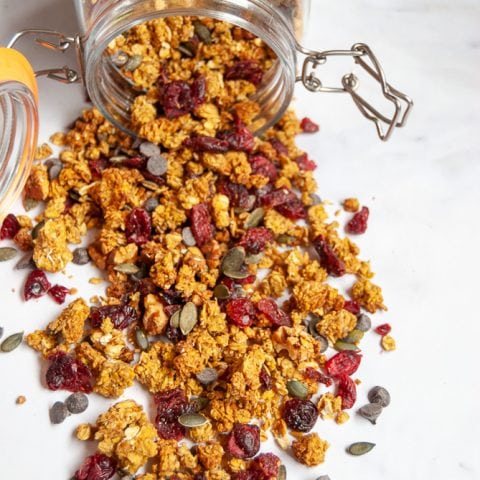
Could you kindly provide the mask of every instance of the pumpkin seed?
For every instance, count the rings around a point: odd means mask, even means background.
[[[154,197],[151,197],[145,202],[144,207],[147,211],[147,212],[151,213],[158,207],[159,203],[158,199]]]
[[[198,20],[194,22],[194,31],[195,33],[203,43],[207,44],[211,44],[212,42],[211,32],[210,31],[201,21]]]
[[[215,297],[222,300],[229,298],[230,294],[230,292],[228,288],[223,284],[220,284],[216,285],[213,292]]]
[[[346,341],[338,340],[333,346],[335,350],[340,351],[350,350],[353,351],[358,351],[358,347],[354,344],[345,342]]]
[[[182,309],[180,315],[179,323],[179,327],[181,331],[184,335],[188,335],[193,329],[197,323],[198,319],[198,313],[197,308],[195,304],[191,302],[187,302]]]
[[[138,328],[135,332],[135,339],[138,346],[142,351],[144,351],[148,350],[149,346],[149,342],[146,334],[142,329]]]
[[[76,264],[77,265],[84,265],[90,262],[90,257],[87,249],[82,247],[79,248],[76,248],[73,252],[73,256],[72,263]]]
[[[190,42],[182,42],[178,47],[178,51],[184,55],[190,58],[194,57],[195,55],[195,49],[192,43]]]
[[[250,213],[245,222],[244,226],[247,230],[249,228],[256,227],[261,223],[263,219],[265,214],[265,210],[261,207],[258,207]]]
[[[195,398],[189,402],[190,407],[193,411],[193,412],[197,413],[204,409],[209,405],[210,401],[208,398],[204,397],[197,397]]]
[[[63,168],[63,165],[61,164],[53,163],[48,170],[48,176],[50,181],[57,179],[59,175]]]
[[[38,236],[40,231],[43,227],[45,224],[45,220],[43,220],[41,221],[35,225],[31,232],[31,238],[35,240]]]
[[[170,325],[174,328],[179,328],[180,314],[181,310],[180,309],[175,312],[174,312],[170,318]]]
[[[84,412],[88,408],[89,402],[87,395],[80,392],[77,392],[70,395],[65,401],[65,405],[68,411],[73,414],[79,414]]]
[[[3,247],[1,248],[0,249],[0,262],[7,261],[14,258],[17,254],[17,250],[15,248],[9,247]]]
[[[52,424],[60,424],[65,420],[68,415],[68,411],[67,408],[63,402],[59,401],[57,401],[51,407],[49,412],[50,420]]]
[[[256,254],[247,255],[245,259],[245,263],[248,265],[253,264],[258,264],[264,257],[264,252],[258,252],[260,253]]]
[[[323,475],[319,477],[318,476],[316,480],[330,480],[330,477],[327,475]]]
[[[14,269],[19,270],[20,270],[28,268],[35,268],[35,264],[33,260],[32,252],[28,252],[21,257],[15,265]]]
[[[12,351],[18,347],[22,341],[24,332],[20,332],[13,334],[8,337],[4,339],[0,346],[0,350],[5,353],[11,352]]]
[[[376,421],[384,409],[380,403],[370,403],[361,407],[358,411],[359,415],[368,420],[374,425],[376,424]]]
[[[311,335],[319,342],[320,346],[320,353],[324,353],[328,348],[329,345],[328,340],[326,337],[318,333],[316,326],[319,321],[318,317],[313,317],[308,324],[308,330]]]
[[[277,480],[286,480],[287,478],[287,471],[285,465],[283,465],[283,464],[279,466],[277,477]]]
[[[186,246],[191,247],[189,246],[194,246],[196,245],[196,241],[194,236],[190,227],[184,227],[182,230],[182,239]]]
[[[149,173],[153,175],[158,176],[164,175],[167,171],[168,167],[168,162],[164,157],[160,155],[156,155],[149,158],[147,162],[146,168]]]
[[[141,64],[143,59],[141,55],[136,54],[132,56],[131,56],[125,64],[124,68],[126,69],[124,70],[131,71],[129,72],[136,70]]]
[[[3,337],[4,329],[3,327],[0,327],[0,339]]]
[[[208,384],[212,383],[218,379],[219,375],[216,369],[212,368],[206,368],[196,375],[197,380],[204,385],[208,385]]]
[[[311,195],[310,193],[311,202],[312,200],[312,205],[317,205],[322,203],[322,199],[321,198],[318,194],[312,193]]]
[[[357,456],[363,455],[369,452],[375,447],[375,443],[365,442],[357,442],[350,445],[347,450],[350,454]]]
[[[365,314],[360,314],[357,318],[357,323],[355,329],[363,332],[367,332],[371,327],[371,320],[369,316]]]
[[[199,413],[187,413],[182,415],[178,418],[178,422],[185,427],[192,428],[199,427],[204,425],[208,422],[207,418],[203,415]]]
[[[277,236],[276,241],[281,244],[291,244],[296,241],[296,237],[286,234],[281,234]]]
[[[40,204],[40,201],[38,200],[27,197],[23,199],[23,205],[25,209],[27,212],[30,211],[35,208]]]
[[[160,155],[161,151],[159,146],[153,143],[149,142],[142,142],[139,146],[138,148],[141,154],[148,158]]]
[[[135,281],[139,281],[147,277],[149,272],[149,267],[144,263],[139,264],[139,269],[135,274],[131,274],[130,278]]]
[[[114,266],[114,270],[125,274],[134,274],[138,273],[139,269],[140,268],[136,265],[131,263],[123,263]]]
[[[69,197],[73,200],[73,201],[78,202],[80,201],[81,197],[80,193],[76,190],[74,189],[70,189],[68,192]]]
[[[348,343],[356,344],[363,338],[364,334],[364,332],[358,329],[354,329],[341,341]]]
[[[372,403],[379,403],[382,407],[386,407],[390,404],[391,398],[389,392],[385,388],[380,386],[376,386],[369,391],[368,396],[368,400]]]
[[[244,264],[245,259],[246,255],[244,247],[234,247],[227,252],[224,257],[221,266],[221,271],[226,274],[225,271],[234,272],[240,271]]]
[[[246,270],[242,269],[242,270],[235,271],[225,270],[223,271],[224,275],[230,278],[237,279],[244,279],[248,277],[250,275]]]
[[[119,50],[112,54],[110,58],[113,63],[118,67],[122,67],[129,61],[129,57],[127,53],[123,51]]]
[[[301,399],[304,400],[307,398],[308,394],[308,390],[307,386],[300,382],[296,380],[289,380],[286,385],[289,395],[295,398]]]

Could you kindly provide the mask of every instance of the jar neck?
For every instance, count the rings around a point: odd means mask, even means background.
[[[273,66],[267,73],[254,98],[259,103],[262,113],[258,123],[264,125],[255,133],[260,134],[279,120],[292,99],[295,81],[296,63],[295,37],[293,31],[293,26],[284,16],[277,12],[271,2],[264,0],[126,0],[118,2],[98,2],[97,9],[93,8],[85,24],[85,34],[83,42],[85,58],[85,85],[92,100],[106,118],[128,133],[134,133],[129,130],[129,108],[136,95],[130,85],[113,69],[108,57],[104,53],[109,43],[116,37],[137,24],[160,17],[175,16],[205,16],[228,22],[247,30],[263,40],[275,52],[277,59]]]

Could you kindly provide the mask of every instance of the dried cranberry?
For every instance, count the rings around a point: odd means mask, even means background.
[[[391,325],[387,323],[380,325],[375,328],[375,332],[380,335],[383,336],[388,335],[391,331]]]
[[[249,469],[247,470],[241,471],[232,475],[231,480],[264,480],[260,478],[260,472]]]
[[[367,229],[367,224],[369,216],[369,208],[364,206],[359,212],[355,213],[351,219],[347,224],[346,229],[347,232],[353,234],[363,234]]]
[[[312,242],[320,258],[320,262],[322,266],[326,269],[329,274],[333,276],[339,277],[345,274],[346,270],[344,262],[338,257],[322,235],[320,235]]]
[[[352,300],[347,300],[349,301],[345,301],[344,306],[343,308],[351,313],[355,315],[358,315],[360,312],[360,307],[356,301]]]
[[[300,199],[291,191],[285,188],[275,190],[261,197],[261,201],[264,206],[275,208],[279,213],[288,218],[294,220],[306,218],[306,210]]]
[[[307,117],[303,118],[300,124],[300,126],[303,132],[308,133],[314,133],[318,131],[319,131],[319,125],[314,122],[310,119],[310,118]]]
[[[345,350],[338,353],[332,357],[326,362],[325,367],[328,374],[332,376],[338,376],[342,374],[351,375],[356,372],[360,364],[362,356],[354,351],[349,351]]]
[[[263,366],[262,368],[259,375],[259,379],[262,386],[265,390],[271,390],[272,388],[272,380],[271,376]]]
[[[227,80],[246,80],[252,83],[257,86],[262,80],[264,72],[255,61],[251,60],[243,60],[235,62],[231,67],[229,67],[226,69],[224,77]]]
[[[214,137],[199,135],[194,137],[188,138],[183,142],[183,145],[190,148],[196,152],[223,153],[227,152],[229,149],[229,143],[227,140],[219,139]]]
[[[213,238],[214,230],[211,220],[207,205],[204,203],[198,204],[192,207],[190,214],[191,229],[194,236],[197,245],[202,246],[208,242]]]
[[[206,90],[206,80],[204,75],[199,75],[194,81],[191,87],[191,91],[193,104],[195,108],[202,104],[205,100]]]
[[[247,189],[244,185],[235,183],[225,179],[220,182],[218,186],[218,191],[228,197],[230,201],[231,206],[238,208],[246,209],[249,205],[249,193]]]
[[[319,371],[311,367],[307,367],[304,373],[304,377],[315,381],[319,383],[323,384],[328,387],[332,385],[333,382],[331,378],[325,375]]]
[[[91,173],[94,180],[97,180],[101,178],[103,170],[104,170],[110,166],[110,164],[109,160],[103,157],[101,157],[97,159],[92,159],[88,160],[88,165]]]
[[[115,328],[120,329],[124,329],[139,318],[135,309],[129,305],[125,304],[121,304],[119,305],[108,305],[92,308],[89,318],[92,327],[96,328],[100,328],[104,319],[108,317],[112,321]]]
[[[261,480],[273,480],[277,478],[280,464],[281,464],[279,457],[271,453],[264,453],[266,454],[261,454],[252,461],[251,467],[253,470],[259,472]]]
[[[55,302],[59,304],[63,304],[65,300],[66,296],[66,295],[70,293],[70,289],[67,288],[63,286],[57,284],[52,287],[48,290],[48,294]]]
[[[155,175],[151,173],[147,170],[142,170],[142,174],[145,179],[153,182],[160,186],[164,185],[165,183],[165,178],[162,176]]]
[[[336,395],[342,397],[342,408],[347,409],[352,408],[355,403],[357,394],[356,393],[356,385],[354,381],[346,374],[341,374],[339,377],[339,382],[337,387],[337,391]]]
[[[243,151],[249,153],[252,151],[255,145],[255,141],[253,133],[251,132],[241,120],[237,119],[235,121],[235,126],[233,130],[224,131],[217,133],[217,138],[228,142],[230,149],[237,151]]]
[[[260,448],[260,430],[258,426],[254,425],[235,423],[233,428],[229,436],[227,446],[227,450],[229,454],[237,458],[243,459],[250,458],[256,455]]]
[[[25,283],[24,288],[24,299],[27,301],[33,298],[38,298],[46,294],[51,287],[51,285],[43,271],[38,269],[34,269],[28,276]]]
[[[3,221],[0,230],[0,240],[9,239],[13,239],[18,232],[20,230],[21,226],[18,220],[14,214],[8,214]]]
[[[249,162],[254,173],[261,175],[268,178],[271,182],[275,181],[278,176],[278,171],[273,162],[266,157],[260,154],[256,154],[249,157]]]
[[[165,115],[168,119],[173,119],[186,114],[192,111],[194,107],[194,101],[192,97],[192,90],[190,86],[186,81],[180,80],[176,80],[169,83],[164,84],[161,90],[160,100],[159,101],[163,108]]]
[[[48,358],[52,361],[46,373],[46,379],[47,385],[50,390],[57,390],[62,389],[74,392],[90,393],[92,390],[92,374],[88,367],[75,358],[62,352],[57,352]]]
[[[141,245],[145,243],[150,239],[151,233],[151,220],[147,211],[141,208],[134,208],[129,215],[126,222],[126,235],[128,243],[134,243],[137,245]]]
[[[308,432],[312,429],[316,422],[318,417],[318,412],[316,407],[310,400],[291,399],[284,403],[283,412],[283,417],[288,427],[294,431],[303,432]]]
[[[184,303],[182,293],[172,289],[167,289],[169,290],[161,290],[160,295],[166,304],[170,305],[180,305]]]
[[[168,324],[165,331],[165,336],[174,344],[175,344],[184,339],[185,337],[182,333],[180,329],[181,328],[173,327],[172,325]]]
[[[317,166],[315,162],[309,158],[307,153],[305,153],[295,158],[295,161],[301,170],[306,171],[314,171]]]
[[[140,170],[144,170],[146,166],[147,160],[144,156],[139,154],[132,157],[127,158],[122,162],[122,166],[124,166],[130,168],[134,168]]]
[[[155,424],[160,437],[169,440],[174,439],[178,441],[185,436],[185,428],[177,422],[180,416],[188,411],[188,402],[184,391],[179,388],[165,391],[155,395],[154,399],[156,406],[156,415]]]
[[[277,153],[281,155],[288,156],[289,154],[288,148],[281,141],[277,139],[274,138],[270,140],[270,143]]]
[[[257,307],[258,311],[267,317],[267,318],[273,325],[278,327],[283,326],[292,326],[292,322],[288,314],[279,308],[277,304],[274,299],[270,298],[263,298],[257,303]]]
[[[112,458],[100,453],[97,453],[86,458],[79,470],[75,473],[74,480],[107,480],[114,476],[117,467],[116,461]]]
[[[274,238],[273,234],[269,228],[263,227],[255,227],[247,230],[239,241],[239,245],[244,247],[247,252],[251,254],[257,254],[263,251],[268,243],[272,242]]]
[[[247,327],[252,325],[255,317],[255,308],[253,304],[250,299],[244,298],[237,298],[229,301],[226,305],[226,312],[227,316],[232,323],[240,327]]]

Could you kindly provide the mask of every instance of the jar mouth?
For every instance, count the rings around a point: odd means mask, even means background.
[[[254,133],[260,135],[277,122],[288,107],[293,96],[296,74],[295,38],[292,29],[282,15],[277,14],[273,7],[262,0],[257,0],[246,6],[213,0],[205,0],[193,3],[202,7],[178,7],[178,0],[163,0],[161,10],[155,10],[149,0],[137,0],[128,2],[120,2],[114,7],[99,13],[91,29],[87,31],[84,42],[85,60],[85,85],[92,101],[108,120],[130,135],[137,135],[130,128],[130,107],[139,93],[128,80],[124,78],[106,53],[107,47],[111,41],[132,27],[146,21],[169,16],[191,16],[210,17],[221,21],[225,21],[248,31],[260,38],[271,48],[277,57],[273,65],[266,73],[255,94],[250,98],[260,104],[261,114],[253,123],[260,126]]]
[[[21,193],[30,170],[37,142],[38,132],[38,112],[36,99],[34,93],[24,84],[14,81],[0,82],[0,216],[4,215]]]

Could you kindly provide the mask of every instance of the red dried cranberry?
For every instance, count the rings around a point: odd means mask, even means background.
[[[267,317],[267,318],[273,325],[278,327],[283,326],[292,326],[292,322],[290,318],[287,313],[280,309],[274,299],[270,298],[263,298],[257,303],[257,307],[258,311]]]
[[[96,328],[100,328],[104,319],[108,317],[112,321],[115,328],[120,329],[124,329],[139,318],[135,309],[129,305],[125,304],[121,304],[119,305],[108,305],[92,308],[89,318],[92,327]]]
[[[299,165],[300,170],[307,171],[311,171],[315,170],[317,166],[315,162],[309,158],[307,153],[305,153],[295,158],[295,162]]]
[[[271,376],[263,366],[262,368],[259,375],[260,382],[262,386],[265,390],[271,390],[272,388],[272,380]]]
[[[243,60],[235,62],[231,67],[227,68],[224,76],[225,80],[246,80],[252,83],[257,86],[262,80],[264,72],[255,61],[251,60]]]
[[[193,104],[195,108],[202,104],[205,100],[206,90],[206,80],[204,75],[199,75],[194,81],[191,87],[191,91]]]
[[[38,269],[34,269],[28,276],[25,283],[24,288],[24,299],[27,301],[33,298],[38,298],[46,294],[51,287],[51,285],[43,271]]]
[[[249,274],[246,278],[240,279],[236,279],[235,282],[238,285],[246,285],[254,283],[256,279],[256,275],[252,274],[250,276]]]
[[[186,114],[192,111],[194,107],[194,102],[192,96],[192,91],[190,86],[186,81],[180,80],[176,80],[163,85],[159,102],[162,106],[166,117],[169,119],[173,119]]]
[[[356,372],[360,364],[362,356],[354,351],[349,351],[345,350],[338,353],[332,357],[326,362],[325,367],[328,374],[335,377],[342,374],[351,375]]]
[[[275,190],[261,197],[261,201],[262,205],[273,208],[286,217],[293,220],[302,219],[306,218],[306,210],[300,199],[291,191],[285,188]]]
[[[264,480],[260,478],[260,473],[257,471],[252,470],[248,469],[250,470],[245,470],[234,474],[231,478],[231,480]]]
[[[391,331],[391,325],[387,323],[380,325],[375,328],[375,332],[380,335],[383,336],[388,335]]]
[[[219,139],[214,137],[199,135],[194,137],[188,138],[183,142],[183,145],[190,148],[196,152],[223,153],[227,152],[229,149],[229,143],[227,140]]]
[[[109,160],[103,157],[101,157],[97,159],[92,159],[88,160],[88,165],[93,179],[96,180],[100,179],[102,175],[102,171],[109,167],[111,165],[110,164]]]
[[[185,428],[177,422],[180,416],[188,411],[188,402],[184,391],[179,388],[170,390],[165,391],[155,395],[154,399],[156,406],[156,415],[155,424],[160,437],[168,440],[172,439],[179,440],[185,436]]]
[[[255,227],[247,230],[239,241],[239,245],[244,247],[247,252],[251,254],[257,254],[263,251],[268,243],[272,242],[274,238],[273,233],[268,228],[264,227]]]
[[[278,176],[278,171],[273,162],[264,156],[260,154],[256,154],[249,157],[249,162],[254,173],[268,178],[272,182],[276,180]]]
[[[351,219],[347,224],[346,229],[347,232],[353,234],[363,234],[367,229],[367,224],[369,216],[369,211],[368,207],[364,206],[359,212],[355,213]]]
[[[238,208],[246,209],[249,205],[249,193],[247,189],[244,185],[231,182],[226,178],[219,183],[218,187],[218,191],[228,197],[230,201],[231,206]]]
[[[184,302],[183,297],[181,293],[173,289],[170,289],[166,290],[161,290],[160,295],[166,304],[170,305],[182,305]]]
[[[308,432],[312,429],[316,422],[318,417],[318,412],[316,407],[310,400],[291,399],[284,403],[283,412],[283,417],[288,427],[294,431],[303,432]]]
[[[272,453],[264,453],[255,458],[251,464],[251,468],[255,471],[259,472],[261,480],[273,480],[277,478],[279,469],[281,462],[278,456],[277,456]]]
[[[319,371],[311,367],[307,367],[304,373],[304,377],[315,381],[319,383],[323,384],[328,387],[332,385],[333,382],[331,378],[325,375]]]
[[[75,473],[74,480],[107,480],[114,476],[117,467],[116,461],[112,458],[100,453],[97,453],[86,458],[79,470]]]
[[[289,154],[288,148],[281,141],[277,139],[274,138],[270,140],[270,143],[277,153],[281,155],[288,156]]]
[[[144,156],[139,154],[132,157],[127,158],[122,162],[122,166],[124,166],[130,168],[134,168],[140,170],[144,170],[146,166],[147,160]]]
[[[356,385],[354,381],[346,374],[341,374],[339,377],[339,382],[337,387],[337,391],[336,395],[342,397],[342,408],[347,409],[352,408],[355,403],[357,394],[356,393]]]
[[[63,286],[57,284],[52,287],[48,290],[48,294],[55,302],[59,304],[63,304],[65,300],[66,296],[66,295],[70,293],[70,289],[67,288]]]
[[[255,141],[253,133],[249,130],[243,122],[237,118],[235,121],[235,126],[233,130],[223,131],[218,133],[216,137],[228,142],[230,149],[237,151],[243,151],[249,153],[252,151],[255,145]]]
[[[229,436],[227,446],[227,450],[229,454],[237,458],[243,459],[250,458],[256,455],[260,448],[260,430],[258,426],[254,425],[236,423],[233,428]]]
[[[213,238],[214,230],[211,220],[207,205],[204,203],[198,204],[192,207],[190,214],[191,229],[195,239],[197,245],[202,246],[208,242]]]
[[[229,301],[226,305],[226,312],[227,316],[232,323],[240,327],[247,327],[252,325],[255,317],[255,308],[253,304],[250,299],[244,298],[237,298]]]
[[[314,122],[310,119],[310,118],[307,117],[303,118],[300,124],[301,130],[305,133],[314,133],[319,131],[319,125]]]
[[[180,329],[181,328],[173,327],[172,325],[168,324],[165,331],[165,335],[174,345],[185,338]]]
[[[46,373],[46,382],[49,389],[54,390],[64,389],[73,392],[91,393],[92,389],[92,374],[88,367],[75,358],[62,352],[57,352],[48,358],[52,361]]]
[[[150,239],[151,233],[151,220],[147,211],[141,208],[134,208],[127,217],[126,226],[126,235],[128,243],[134,243],[137,245],[141,245],[145,243]]]
[[[0,230],[0,240],[9,239],[13,239],[18,232],[20,230],[21,226],[18,220],[14,214],[8,214],[3,221]]]
[[[165,178],[161,176],[155,175],[151,173],[147,170],[142,170],[142,174],[145,179],[153,182],[160,186],[164,185],[165,183]]]
[[[320,258],[320,262],[322,266],[326,269],[329,274],[333,276],[339,277],[345,274],[346,270],[344,262],[338,257],[322,235],[320,235],[312,242]]]
[[[355,315],[358,315],[360,312],[360,307],[356,301],[352,300],[347,300],[349,301],[345,301],[344,306],[343,308],[351,313]]]

